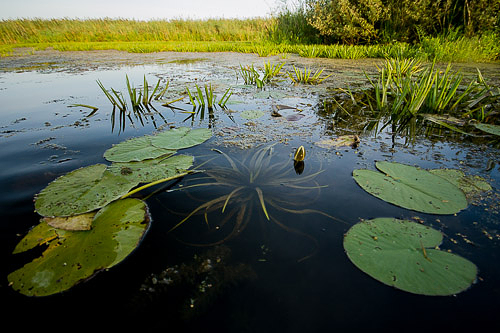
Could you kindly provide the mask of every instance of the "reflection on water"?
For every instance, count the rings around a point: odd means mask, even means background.
[[[379,132],[362,131],[368,120],[362,114],[348,117],[341,111],[334,112],[323,104],[328,85],[340,84],[343,79],[313,89],[283,83],[260,91],[237,82],[234,71],[243,60],[234,55],[233,63],[222,64],[215,59],[185,64],[181,62],[125,66],[78,72],[55,71],[12,73],[0,72],[0,98],[3,103],[0,125],[0,185],[2,276],[2,301],[11,306],[4,315],[7,320],[29,326],[24,319],[50,321],[57,317],[58,323],[75,323],[75,317],[86,319],[78,325],[109,325],[115,328],[135,324],[164,329],[180,324],[181,330],[258,331],[303,332],[399,329],[422,331],[428,327],[451,330],[468,326],[482,327],[493,321],[500,304],[498,284],[500,280],[499,251],[498,185],[500,174],[498,149],[481,142],[441,133],[427,137],[416,134],[411,142],[386,130]],[[274,184],[262,197],[280,201],[281,206],[298,203],[346,222],[339,223],[322,214],[299,214],[272,208],[270,201],[264,203],[269,215],[279,222],[315,239],[317,252],[306,260],[296,262],[315,248],[310,238],[285,230],[266,218],[258,192],[252,188],[252,207],[248,204],[240,222],[238,237],[229,238],[218,247],[192,246],[186,242],[206,243],[219,239],[215,227],[234,209],[233,219],[226,222],[230,233],[245,202],[233,197],[228,202],[233,205],[222,215],[222,206],[233,189],[205,186],[186,191],[163,191],[147,199],[154,222],[143,244],[123,264],[61,295],[33,300],[16,294],[7,285],[5,276],[31,258],[32,253],[17,257],[10,254],[17,242],[39,219],[33,211],[33,196],[58,176],[83,166],[106,162],[101,155],[114,143],[174,126],[210,127],[215,135],[208,143],[185,151],[195,156],[195,164],[211,172],[230,167],[229,161],[211,149],[223,151],[234,161],[243,161],[249,151],[241,148],[273,143],[277,161],[266,166],[269,183],[284,175],[289,179],[305,179],[318,170],[324,170],[311,179],[313,190],[303,198],[290,188]],[[376,217],[392,217],[417,220],[443,232],[445,237],[441,249],[452,251],[474,262],[479,268],[479,281],[469,290],[454,297],[427,297],[408,294],[383,285],[356,269],[345,256],[342,245],[343,235],[357,221]],[[483,199],[456,216],[436,216],[417,213],[393,206],[371,196],[358,187],[352,178],[352,169],[373,168],[375,160],[393,161],[428,168],[456,168],[486,178],[495,190]],[[113,109],[95,81],[125,92],[125,73],[134,82],[141,82],[145,74],[152,83],[157,78],[171,81],[170,100],[181,97],[186,86],[211,82],[220,95],[230,86],[235,90],[226,109],[193,110],[187,99],[173,104],[172,108],[153,103],[155,111],[143,115],[142,122],[131,114],[122,128],[117,118],[113,129]],[[315,144],[318,140],[356,133],[361,141],[357,147],[321,148]],[[308,151],[302,174],[295,173],[292,160],[283,171],[276,168],[286,163],[300,144]],[[168,232],[191,211],[216,198],[223,198],[205,220],[206,208],[174,231]],[[296,109],[280,110],[282,117],[272,117],[273,105],[291,105]],[[252,119],[242,117],[242,111],[262,111],[262,117]],[[88,108],[68,107],[75,104],[93,105],[100,109],[90,117]],[[203,173],[185,177],[183,186],[187,186]],[[316,185],[328,185],[318,192]]]

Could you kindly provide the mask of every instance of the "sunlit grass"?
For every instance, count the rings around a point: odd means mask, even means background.
[[[302,70],[293,66],[294,72],[288,72],[288,75],[293,82],[297,84],[299,83],[306,84],[319,84],[331,75],[331,74],[321,77],[322,72],[323,74],[323,69],[316,70],[314,74],[312,69],[306,67]]]
[[[425,66],[414,59],[388,59],[383,67],[379,68],[378,76],[374,79],[367,76],[372,88],[366,91],[360,102],[368,106],[377,119],[384,122],[383,128],[392,124],[393,131],[400,132],[405,129],[419,116],[438,123],[448,128],[456,130],[454,127],[441,121],[432,115],[445,116],[452,116],[465,121],[473,120],[483,122],[490,116],[496,115],[495,105],[500,99],[500,94],[487,84],[480,71],[477,71],[477,78],[466,83],[463,75],[458,71],[453,71],[450,64],[444,69],[437,68],[435,61]]]
[[[21,53],[27,54],[49,48],[60,51],[116,50],[137,53],[166,52],[230,52],[253,53],[263,57],[286,54],[296,54],[303,57],[341,59],[382,58],[416,58],[427,61],[467,62],[474,61],[492,61],[500,58],[500,48],[497,35],[489,34],[479,37],[464,37],[451,39],[443,37],[422,37],[420,43],[412,44],[401,42],[392,42],[387,44],[357,45],[329,44],[330,45],[280,42],[270,39],[268,32],[275,22],[271,19],[259,18],[245,20],[231,19],[150,21],[118,20],[107,19],[77,20],[66,19],[56,20],[25,19],[0,21],[0,57]]]
[[[138,41],[251,41],[264,39],[263,33],[270,22],[266,19],[255,18],[257,19],[241,19],[175,20],[160,20],[144,21],[121,19],[90,19],[86,20],[64,19],[54,19],[50,20],[38,19],[21,19],[0,21],[0,43],[4,44],[19,43],[43,43],[66,42],[110,42],[119,41],[123,42]]]

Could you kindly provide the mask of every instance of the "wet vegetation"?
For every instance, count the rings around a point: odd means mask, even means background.
[[[32,50],[41,50],[51,47],[57,50],[93,50],[114,49],[139,53],[167,51],[204,52],[231,51],[256,54],[263,56],[293,53],[306,57],[341,58],[349,59],[391,57],[417,57],[424,60],[453,61],[489,61],[498,59],[500,52],[498,38],[500,1],[474,1],[460,0],[422,1],[418,2],[410,1],[379,0],[373,1],[345,0],[332,2],[325,0],[299,0],[295,1],[284,1],[273,17],[250,19],[168,20],[146,21],[101,19],[87,20],[56,19],[52,20],[28,19],[4,20],[0,22],[0,54],[5,56],[13,53],[14,48],[26,47]]]
[[[500,88],[489,85],[478,69],[476,78],[466,80],[459,71],[454,71],[450,63],[444,68],[437,68],[435,63],[424,64],[416,59],[387,59],[382,67],[377,67],[379,73],[375,76],[365,75],[370,87],[353,92],[347,88],[340,89],[336,99],[334,96],[330,102],[324,101],[324,109],[332,113],[340,112],[346,118],[362,114],[367,117],[362,126],[362,131],[380,131],[389,126],[394,134],[408,134],[408,137],[414,137],[425,125],[434,124],[461,134],[475,136],[481,128],[480,124],[489,124],[486,128],[498,132],[500,121],[498,110],[500,102]]]
[[[129,138],[108,148],[102,156],[106,162],[82,167],[57,177],[45,176],[52,181],[34,197],[34,214],[40,222],[17,241],[13,256],[19,261],[7,277],[9,288],[28,296],[47,296],[67,291],[104,271],[114,271],[140,244],[153,223],[172,238],[158,247],[180,252],[193,245],[211,246],[208,251],[192,260],[165,266],[157,273],[147,275],[138,297],[151,300],[159,312],[170,306],[171,316],[188,321],[211,306],[224,289],[256,278],[253,264],[229,262],[231,245],[248,242],[249,226],[258,225],[268,232],[271,228],[302,237],[316,249],[339,246],[322,257],[331,260],[344,254],[356,268],[383,284],[418,295],[449,296],[463,292],[479,281],[494,279],[496,271],[477,276],[489,264],[477,256],[471,261],[446,249],[453,241],[455,224],[468,223],[474,213],[472,228],[478,228],[491,240],[498,241],[497,222],[490,228],[483,227],[482,213],[493,219],[498,209],[494,198],[494,213],[468,209],[490,193],[499,191],[484,178],[456,169],[426,169],[396,162],[397,154],[374,155],[383,159],[372,163],[372,147],[360,150],[371,134],[387,133],[383,145],[392,138],[393,150],[398,135],[413,143],[419,135],[440,136],[441,141],[479,142],[478,150],[500,147],[500,87],[492,85],[479,69],[472,75],[462,73],[441,61],[498,61],[497,1],[421,1],[418,7],[411,1],[308,0],[284,9],[273,19],[133,22],[125,20],[13,20],[0,22],[2,52],[8,53],[15,47],[70,49],[116,48],[132,52],[175,51],[226,51],[253,52],[261,56],[280,55],[278,62],[265,61],[262,66],[236,63],[235,86],[189,78],[170,94],[170,81],[163,76],[151,85],[145,76],[138,87],[125,75],[125,90],[119,91],[98,80],[98,87],[111,106],[112,130],[118,117],[122,133],[127,118],[132,123],[162,117],[165,123],[155,134]],[[335,88],[326,81],[333,75],[322,68],[286,63],[288,52],[308,57],[357,59],[367,57],[384,58],[354,84]],[[273,143],[235,154],[216,144],[203,157],[179,153],[183,149],[195,147],[226,131],[245,143],[245,126],[254,131],[260,121],[265,128],[263,141]],[[310,168],[304,146],[275,154],[282,142],[286,150],[288,137],[277,144],[271,134],[278,122],[294,140],[302,142],[301,133],[325,125],[326,136],[307,133],[313,152],[328,159],[328,182],[323,183],[326,167]],[[184,121],[208,113],[211,119],[200,127],[180,127],[162,114],[160,108],[189,115]],[[343,181],[332,174],[346,172],[331,160],[343,153],[356,152],[346,178],[354,185],[346,192]],[[335,267],[339,288],[354,284],[348,292],[370,288],[364,279],[358,286],[348,280],[361,272]],[[355,218],[344,222],[331,201],[317,210],[315,204],[324,199],[344,200]],[[314,213],[326,218],[317,224],[343,226],[330,232],[310,233],[316,221],[296,222]],[[244,96],[266,105],[228,109],[230,98]],[[360,207],[369,196],[397,217],[377,217],[377,209]],[[310,89],[316,105],[300,103],[288,107],[282,99],[297,100]],[[317,111],[312,126],[290,123]],[[292,261],[307,262],[314,254],[297,245],[300,256]],[[481,248],[452,247],[469,258]],[[87,117],[105,113],[90,104],[72,104],[91,110]],[[214,120],[218,112],[228,115],[233,123]],[[328,276],[328,263],[320,262],[318,273]],[[488,172],[497,167],[496,158],[486,166]],[[424,214],[404,221],[404,214]],[[402,158],[420,158],[410,152]],[[286,90],[292,97],[278,90],[288,84]],[[249,262],[259,260],[253,251]],[[294,117],[282,116],[290,109]],[[158,204],[161,211],[148,210]],[[344,21],[350,12],[355,19]],[[237,125],[232,116],[244,121]],[[115,32],[126,26],[121,36]]]

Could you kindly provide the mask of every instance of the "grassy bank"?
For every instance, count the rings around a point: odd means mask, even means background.
[[[475,61],[482,62],[498,60],[500,53],[500,48],[496,34],[492,34],[475,37],[423,37],[419,43],[392,42],[369,45],[356,45],[334,44],[329,45],[280,42],[270,39],[270,32],[275,31],[276,20],[271,18],[242,20],[230,19],[151,21],[117,20],[106,19],[96,20],[10,20],[0,21],[0,55],[5,56],[12,55],[16,49],[23,48],[25,53],[50,48],[62,51],[104,50],[109,49],[138,53],[170,51],[195,52],[229,52],[254,53],[263,56],[293,53],[305,57],[354,59],[363,58],[410,57],[426,60],[461,62]]]

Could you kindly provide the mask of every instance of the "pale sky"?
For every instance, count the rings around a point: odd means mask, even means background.
[[[277,9],[277,4],[283,2],[282,0],[82,0],[78,1],[68,0],[0,0],[0,20],[22,18],[75,18],[79,19],[98,18],[123,18],[140,20],[181,18],[186,19],[222,18],[245,18],[270,16]]]

